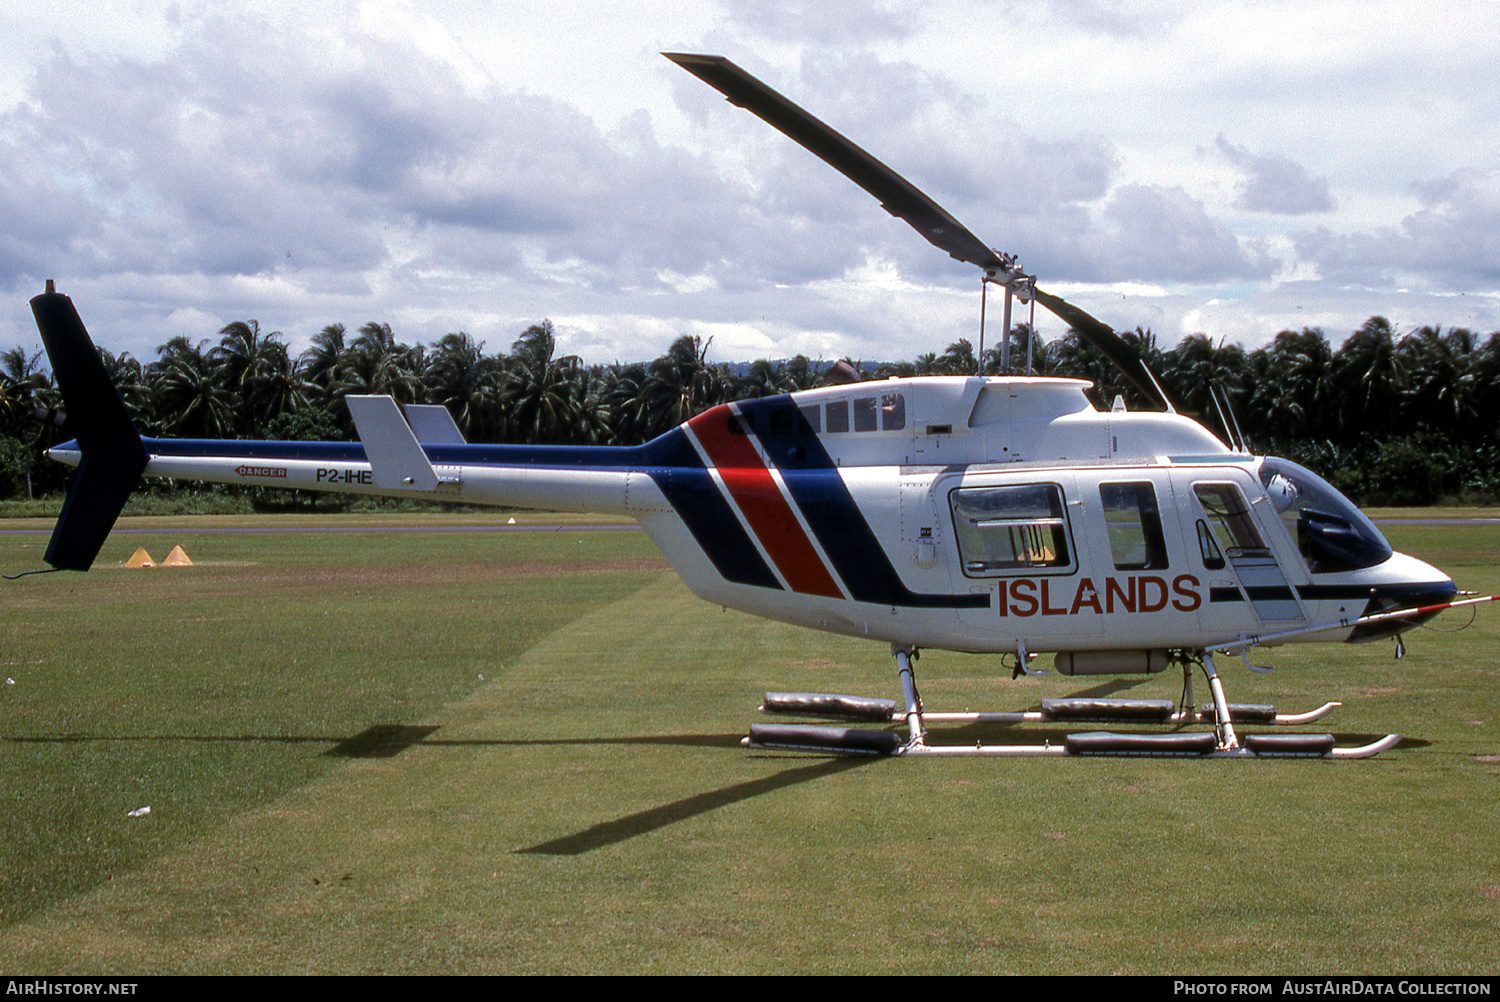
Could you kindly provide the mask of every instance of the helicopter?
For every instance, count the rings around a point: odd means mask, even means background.
[[[693,593],[707,602],[784,622],[888,644],[898,672],[900,701],[818,693],[766,693],[763,712],[879,725],[752,724],[747,746],[846,754],[1363,758],[1396,746],[1402,735],[1340,748],[1331,734],[1237,732],[1236,727],[1305,725],[1335,710],[1335,701],[1301,714],[1228,702],[1215,658],[1248,658],[1252,648],[1294,642],[1358,642],[1396,636],[1444,610],[1496,599],[1462,593],[1442,570],[1394,550],[1363,512],[1320,476],[1284,459],[1256,456],[1226,421],[1227,442],[1176,408],[1133,348],[1104,323],[1038,287],[1012,257],[989,248],[923,192],[858,146],[724,57],[666,52],[668,58],[848,176],[931,242],[1005,290],[1007,327],[1012,299],[1050,309],[1165,411],[1098,410],[1088,397],[1089,381],[1030,375],[917,377],[851,382],[716,406],[640,446],[472,445],[442,405],[399,405],[389,396],[348,397],[359,443],[153,439],[139,436],[70,298],[48,288],[30,302],[67,409],[68,440],[48,455],[78,468],[44,558],[53,570],[88,570],[140,476],[631,516],[638,521]],[[1037,673],[1041,654],[1064,676],[1150,675],[1177,666],[1183,671],[1183,701],[1081,697],[1042,700],[1039,709],[998,713],[930,713],[918,693],[914,665],[922,649],[997,655],[1016,675]],[[929,727],[947,723],[1036,723],[1158,725],[1166,732],[1093,731],[1035,745],[944,745]],[[1197,706],[1192,682],[1201,670],[1212,700]]]

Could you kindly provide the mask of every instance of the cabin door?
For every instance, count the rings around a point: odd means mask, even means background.
[[[1247,485],[1216,476],[1192,479],[1190,505],[1195,515],[1195,535],[1205,567],[1211,572],[1232,573],[1240,592],[1263,625],[1293,625],[1306,622],[1306,612],[1246,500]]]

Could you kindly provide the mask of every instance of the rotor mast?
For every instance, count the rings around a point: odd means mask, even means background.
[[[989,284],[1003,285],[1005,292],[1000,367],[1002,375],[1011,373],[1010,354],[1012,303],[1014,297],[1023,303],[1032,305],[1032,320],[1034,325],[1035,277],[1024,273],[1018,266],[1015,256],[991,249],[1001,263],[998,267],[986,267],[982,281],[982,297]],[[982,303],[979,348],[979,374],[983,375],[984,361],[984,308]],[[1028,336],[1026,373],[1031,375],[1032,363],[1032,343],[1034,336],[1034,326],[1028,328]]]

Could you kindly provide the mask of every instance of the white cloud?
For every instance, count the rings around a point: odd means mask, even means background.
[[[1423,207],[1402,220],[1399,227],[1385,227],[1373,232],[1338,233],[1322,228],[1298,236],[1298,253],[1315,262],[1322,277],[1336,281],[1395,286],[1413,283],[1428,292],[1463,291],[1493,292],[1500,288],[1500,170],[1461,169],[1448,176],[1414,186]]]
[[[1292,215],[1332,211],[1337,204],[1330,194],[1327,178],[1312,178],[1302,166],[1287,158],[1276,154],[1253,154],[1246,147],[1233,145],[1221,133],[1216,140],[1216,146],[1220,153],[1246,175],[1240,185],[1236,207],[1250,211]]]
[[[1495,296],[1500,87],[1485,59],[1500,42],[1500,6],[1196,5],[956,0],[694,5],[573,0],[556,8],[446,0],[415,5],[397,0],[258,0],[227,15],[202,0],[129,0],[126,17],[108,7],[41,20],[0,15],[0,286],[14,306],[0,313],[0,346],[36,340],[21,300],[56,276],[102,341],[147,356],[171,334],[210,338],[226,321],[254,317],[296,341],[335,321],[389,320],[404,340],[431,340],[460,327],[498,347],[541,316],[588,318],[578,336],[606,357],[649,357],[689,330],[734,330],[744,349],[892,357],[941,349],[977,328],[977,274],[931,247],[836,173],[655,54],[663,49],[722,50],[891,164],[991,243],[1116,327],[1155,326],[1166,339],[1191,322],[1246,338],[1291,325],[1284,291],[1332,331],[1354,329],[1396,283],[1434,313],[1421,322],[1484,326]]]
[[[832,46],[866,43],[877,40],[906,37],[914,32],[920,19],[918,11],[926,4],[902,2],[898,0],[856,0],[852,3],[834,4],[821,0],[761,0],[752,4],[726,2],[718,4],[731,24],[751,32],[759,38],[772,40],[793,39],[802,44]]]
[[[1180,189],[1133,184],[1116,189],[1102,213],[1110,227],[1096,245],[1098,257],[1096,280],[1117,281],[1147,276],[1159,281],[1204,284],[1215,282],[1269,278],[1276,266],[1262,254],[1248,250],[1230,229],[1208,217],[1203,205]]]

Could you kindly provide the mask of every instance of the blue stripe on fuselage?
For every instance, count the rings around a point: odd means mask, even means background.
[[[651,477],[720,574],[729,582],[778,589],[782,587],[732,511],[681,428],[676,428],[641,446],[560,446],[459,444],[422,446],[430,462],[443,466],[529,467],[539,469],[633,470]],[[361,443],[240,440],[143,439],[149,454],[167,457],[227,457],[260,460],[299,460],[328,463],[365,462],[366,456]]]
[[[422,447],[432,464],[516,467],[621,469],[642,466],[653,443],[636,447],[584,446],[482,445],[476,444],[446,445],[427,444]],[[142,440],[149,454],[167,457],[222,457],[340,462],[367,461],[362,444],[355,442],[316,442],[249,440],[146,439]]]
[[[990,606],[989,594],[917,594],[906,588],[842,480],[826,449],[787,395],[740,402],[740,410],[753,425],[757,439],[781,475],[816,538],[854,600],[882,605],[936,608],[982,608]],[[631,469],[646,474],[654,481],[720,574],[729,582],[778,589],[782,587],[713,480],[680,426],[641,446],[423,445],[432,464],[565,469]],[[149,454],[167,457],[225,457],[336,462],[367,461],[360,443],[239,440],[156,439],[142,439]],[[790,418],[789,434],[770,434],[771,421],[783,422]]]
[[[739,402],[739,409],[769,458],[778,469],[798,508],[854,600],[892,606],[931,608],[989,608],[990,594],[919,594],[907,588],[850,493],[829,453],[788,394]]]
[[[639,470],[651,477],[720,574],[730,582],[781,590],[781,585],[737,518],[689,441],[685,431],[679,427],[645,445],[645,464]]]

